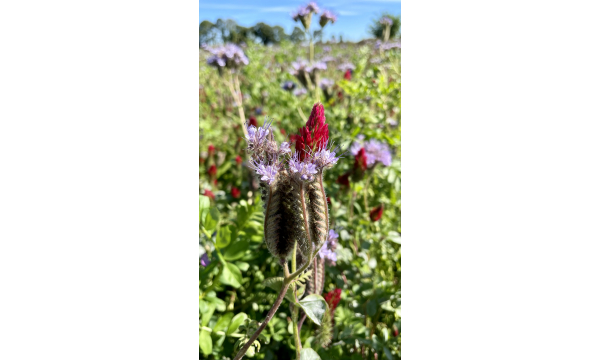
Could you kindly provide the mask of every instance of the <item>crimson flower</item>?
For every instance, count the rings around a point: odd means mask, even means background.
[[[356,169],[360,169],[364,172],[367,168],[367,159],[366,152],[364,148],[361,148],[357,154],[355,156],[355,161],[354,168]]]
[[[231,193],[233,197],[237,199],[238,198],[240,197],[241,193],[241,192],[238,188],[234,187],[232,187]]]
[[[254,125],[252,126],[258,127],[257,121],[255,117],[253,116],[249,118],[248,126]]]
[[[381,218],[383,214],[384,208],[383,204],[382,204],[377,207],[372,209],[370,212],[370,217],[371,221],[375,222],[381,219]]]
[[[341,297],[341,293],[342,289],[337,288],[336,289],[327,293],[324,297],[325,300],[329,306],[329,308],[331,312],[331,314],[333,314],[340,301]]]
[[[397,327],[396,326],[395,324],[393,327],[393,336],[396,337],[399,335],[399,331]]]
[[[217,172],[217,168],[215,164],[214,164],[209,167],[208,172],[209,176],[213,177],[216,176]]]
[[[351,70],[347,69],[344,75],[344,79],[349,80],[351,80],[352,76]]]
[[[238,165],[242,163],[242,159],[240,155],[237,155],[235,159],[235,160]]]
[[[208,152],[209,156],[213,155],[215,151],[215,148],[211,143],[208,147]]]
[[[215,200],[215,196],[210,190],[206,189],[205,188],[203,195],[208,197],[213,200]]]
[[[338,177],[338,178],[336,181],[336,183],[346,187],[350,187],[350,184],[349,179],[350,173],[346,173]]]
[[[313,107],[309,118],[305,126],[299,129],[299,135],[294,136],[295,142],[295,151],[298,155],[300,161],[304,160],[305,156],[308,151],[315,151],[326,146],[329,138],[328,124],[325,123],[326,119],[324,113],[324,106],[320,103],[316,103]]]

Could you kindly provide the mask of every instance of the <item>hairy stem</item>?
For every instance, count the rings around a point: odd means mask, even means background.
[[[293,334],[295,343],[297,359],[298,360],[300,359],[301,344],[299,335],[297,321],[298,323],[298,307],[294,305],[292,311],[292,316]],[[295,243],[293,248],[292,255],[292,272],[296,272],[296,259],[297,243]],[[298,301],[296,283],[292,284],[294,296],[295,301]]]
[[[272,318],[278,309],[282,302],[289,286],[289,283],[284,283],[281,290],[273,306],[268,313],[265,319],[261,324],[254,334],[250,337],[249,341],[242,347],[233,360],[240,360],[246,353],[249,348],[254,342],[258,337]]]

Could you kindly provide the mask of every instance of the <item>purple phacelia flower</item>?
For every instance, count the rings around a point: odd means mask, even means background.
[[[336,164],[340,157],[336,157],[336,150],[331,151],[323,148],[313,154],[311,158],[312,163],[316,165],[318,171],[331,167]]]
[[[318,253],[319,257],[326,260],[329,265],[335,265],[337,260],[337,256],[336,251],[339,235],[333,230],[329,230],[328,238],[321,248]]]
[[[291,152],[290,145],[288,142],[282,142],[279,149],[279,154],[284,154],[290,152]]]
[[[362,148],[364,148],[366,157],[366,163],[369,168],[373,166],[378,162],[382,163],[385,166],[390,166],[392,161],[392,155],[390,150],[387,144],[378,141],[374,139],[372,139],[363,144],[362,138],[357,141],[353,142],[350,148],[350,153],[355,156],[357,155]]]
[[[294,21],[301,21],[306,31],[310,26],[311,18],[313,13],[318,13],[319,9],[315,2],[310,2],[309,4],[300,7],[293,13],[291,15]]]
[[[249,60],[240,47],[234,44],[226,44],[223,46],[211,48],[205,46],[203,49],[211,53],[213,55],[207,58],[207,64],[217,67],[226,67],[234,69],[248,64]]]
[[[320,23],[321,27],[324,27],[328,22],[335,23],[337,19],[337,16],[332,12],[328,10],[324,10],[320,18]]]
[[[297,85],[293,82],[291,81],[287,81],[282,85],[282,89],[288,91],[292,91],[296,86]]]
[[[252,169],[260,176],[262,181],[266,182],[270,185],[275,181],[279,170],[279,166],[275,164],[273,165],[266,165],[260,161],[249,161],[248,167]]]
[[[297,89],[293,91],[293,95],[298,97],[307,93],[307,90],[303,88],[298,88],[300,89]]]
[[[258,152],[262,150],[263,146],[267,139],[267,137],[270,131],[269,126],[270,128],[271,122],[265,122],[262,127],[258,127],[258,128],[253,125],[246,124],[248,135],[246,139],[248,146],[248,150]]]
[[[211,262],[207,254],[208,253],[204,253],[200,258],[200,264],[204,267],[208,266],[210,263]]]
[[[401,43],[398,41],[382,43],[380,40],[378,40],[375,45],[375,49],[379,50],[378,49],[380,48],[385,51],[387,51],[396,48],[401,49]]]
[[[298,179],[305,181],[311,181],[315,178],[313,175],[317,173],[317,166],[306,158],[304,162],[298,159],[298,155],[296,152],[293,157],[288,162],[290,173]]]
[[[311,73],[315,71],[313,70],[327,70],[327,65],[325,62],[321,61],[318,61],[306,67],[306,71]]]
[[[346,71],[349,70],[353,71],[356,68],[354,64],[347,62],[338,66],[338,70]]]
[[[393,22],[389,17],[382,17],[379,22],[384,25],[386,25],[390,26],[394,23]]]
[[[318,61],[320,61],[325,63],[337,60],[333,57],[328,55],[323,57]]]
[[[334,85],[336,83],[332,80],[327,78],[324,78],[320,80],[320,87],[325,90],[326,89]]]
[[[329,46],[323,46],[322,51],[323,49],[323,52],[327,53],[331,51],[331,47]]]

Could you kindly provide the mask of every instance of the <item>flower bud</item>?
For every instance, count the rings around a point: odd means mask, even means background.
[[[371,221],[375,222],[380,220],[383,214],[384,207],[382,203],[381,205],[377,207],[372,209],[370,212],[370,217]]]

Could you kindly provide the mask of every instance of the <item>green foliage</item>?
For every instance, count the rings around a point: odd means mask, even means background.
[[[325,53],[322,45],[315,45],[315,58],[330,54],[334,59],[320,77],[334,80],[328,99],[322,91],[319,96],[324,105],[331,141],[347,152],[335,167],[326,173],[323,183],[329,199],[330,228],[339,233],[336,265],[325,265],[324,292],[319,295],[304,295],[313,276],[304,274],[297,282],[297,300],[290,289],[283,303],[246,356],[258,359],[295,359],[295,347],[289,320],[294,305],[308,315],[299,334],[303,345],[301,358],[309,356],[326,360],[373,358],[376,352],[379,359],[400,359],[400,334],[395,335],[395,329],[401,330],[401,102],[401,54],[398,48],[381,54],[370,41],[363,44],[328,44],[332,51]],[[233,358],[266,316],[282,286],[283,274],[279,261],[270,254],[263,239],[264,217],[256,179],[248,168],[236,162],[237,155],[244,162],[248,160],[238,113],[223,79],[214,68],[207,66],[201,51],[200,68],[200,140],[199,193],[209,190],[215,195],[214,200],[200,195],[200,252],[210,259],[208,266],[199,266],[200,313],[200,358],[212,359]],[[280,87],[286,81],[296,81],[290,73],[291,62],[308,56],[308,48],[283,39],[278,45],[266,47],[250,41],[244,51],[251,62],[239,71],[240,89],[245,96],[242,104],[246,119],[255,116],[260,126],[268,118],[273,120],[276,140],[285,141],[305,123],[317,96],[312,92],[298,98]],[[394,155],[390,166],[377,165],[363,173],[354,172],[354,157],[348,150],[359,135],[383,142],[389,146]],[[332,315],[322,297],[337,288],[342,289],[341,300]],[[336,68],[343,62],[352,62],[356,67],[350,80],[344,80],[344,72]],[[381,203],[385,206],[381,220],[372,222],[368,213]],[[337,183],[338,177],[351,172],[349,188]],[[216,182],[207,175],[212,163],[218,167]],[[208,145],[217,147],[213,155],[208,154]],[[239,197],[233,197],[233,187],[240,190]],[[215,29],[215,35],[222,36],[221,30]],[[226,37],[231,29],[224,27]]]

